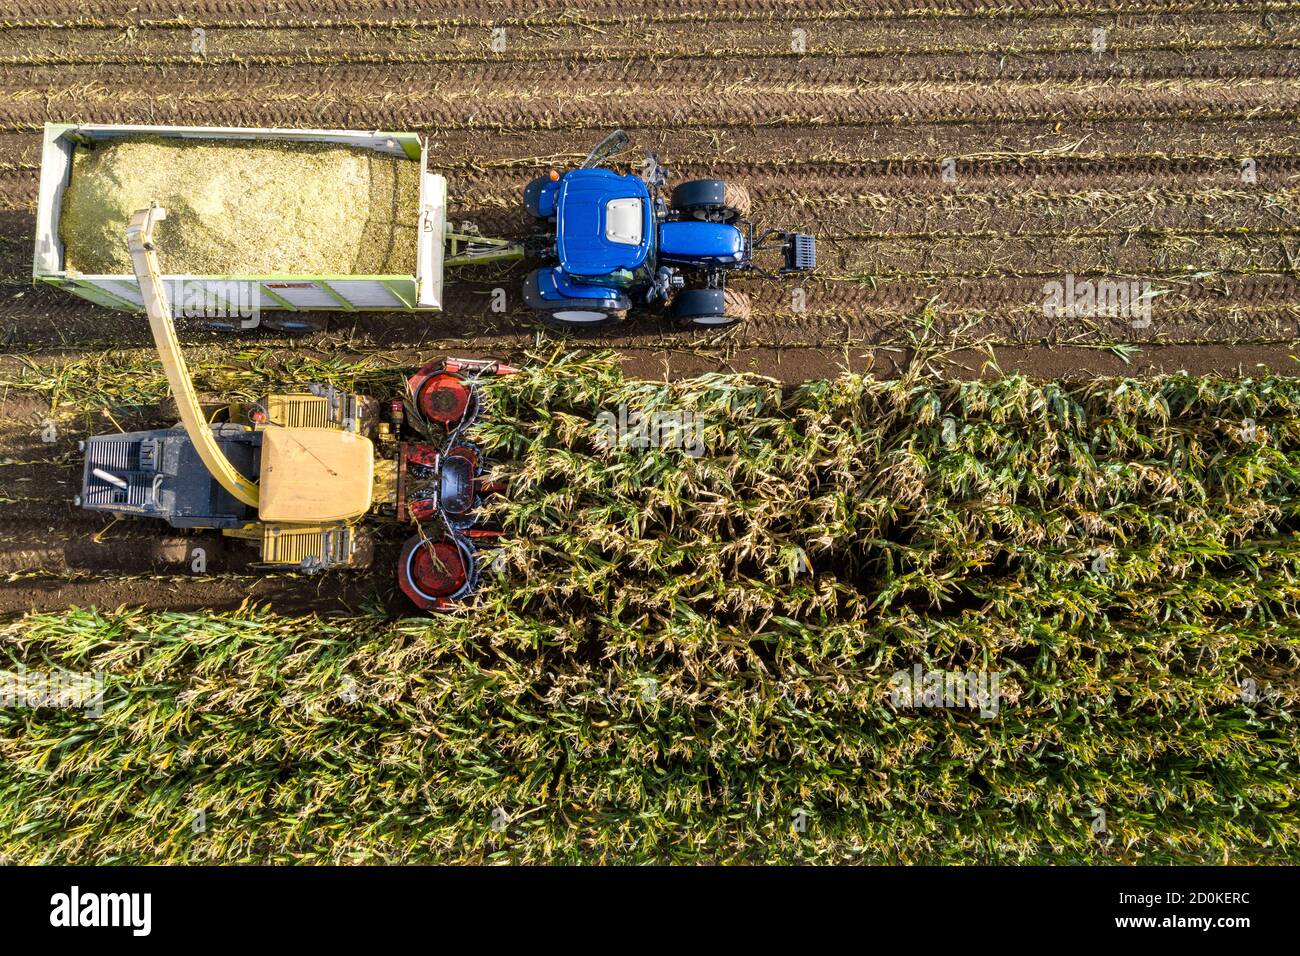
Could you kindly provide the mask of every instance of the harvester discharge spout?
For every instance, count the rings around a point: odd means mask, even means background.
[[[154,203],[133,215],[126,229],[128,247],[154,341],[185,431],[203,463],[216,481],[237,500],[253,508],[259,505],[259,485],[244,477],[221,451],[202,413],[188,368],[177,338],[154,239],[155,225],[166,218],[166,210]]]

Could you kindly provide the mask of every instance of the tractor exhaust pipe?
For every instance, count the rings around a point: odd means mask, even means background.
[[[579,168],[584,169],[589,169],[597,167],[610,158],[621,153],[627,149],[631,139],[625,131],[619,129],[612,132],[593,148]]]

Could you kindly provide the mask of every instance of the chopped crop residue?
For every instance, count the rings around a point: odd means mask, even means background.
[[[355,147],[289,142],[224,141],[142,137],[75,148],[70,182],[64,197],[59,233],[66,249],[65,268],[87,274],[129,274],[133,272],[124,233],[131,214],[156,200],[168,213],[157,234],[164,271],[169,274],[223,275],[413,275],[416,264],[420,163]]]

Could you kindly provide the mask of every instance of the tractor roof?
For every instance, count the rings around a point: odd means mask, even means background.
[[[634,270],[646,261],[654,236],[654,220],[648,189],[644,182],[635,176],[617,174],[605,169],[587,169],[568,172],[561,181],[557,194],[557,250],[562,269],[571,276],[603,276],[620,269]]]
[[[259,516],[263,522],[310,523],[340,521],[360,516],[369,510],[371,503],[374,462],[372,442],[363,436],[331,428],[269,427],[262,431]]]

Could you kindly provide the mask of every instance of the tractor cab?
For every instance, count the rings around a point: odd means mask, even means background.
[[[556,220],[556,249],[561,269],[575,281],[626,286],[632,281],[632,276],[651,259],[655,237],[655,216],[648,188],[641,179],[628,175],[620,175],[604,169],[574,170],[561,179],[555,192]]]

